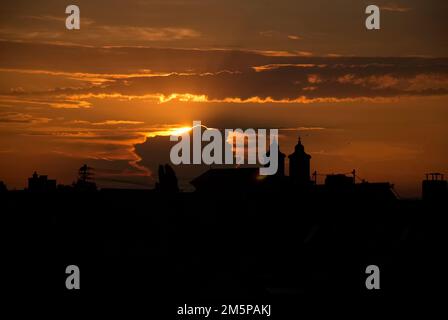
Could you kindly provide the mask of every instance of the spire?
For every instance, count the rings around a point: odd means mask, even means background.
[[[311,156],[305,152],[304,146],[301,141],[300,135],[298,138],[298,142],[295,147],[293,153],[288,156],[290,160],[289,162],[290,176],[294,183],[299,185],[306,186],[310,184],[310,162]]]
[[[295,147],[295,152],[304,153],[304,147],[301,142],[301,138],[299,135],[298,140],[298,142],[296,146]]]

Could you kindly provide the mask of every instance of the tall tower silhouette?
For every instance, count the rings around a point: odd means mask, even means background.
[[[292,180],[296,183],[302,185],[308,185],[310,182],[310,162],[311,156],[305,152],[304,147],[301,142],[300,136],[294,151],[291,155],[288,156],[289,160],[289,174]]]

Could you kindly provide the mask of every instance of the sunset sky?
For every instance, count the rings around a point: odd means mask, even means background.
[[[253,0],[204,0],[50,1],[15,1],[2,2],[0,9],[0,177],[10,189],[25,187],[26,179],[36,170],[69,185],[75,178],[77,169],[84,163],[94,166],[99,186],[136,188],[153,187],[157,165],[169,160],[168,135],[177,128],[188,126],[196,119],[213,128],[280,128],[280,149],[287,154],[291,153],[299,135],[312,159],[311,169],[323,173],[347,172],[355,168],[361,177],[370,181],[388,181],[394,184],[399,194],[406,197],[419,196],[421,180],[426,172],[448,172],[448,2],[443,0],[370,1],[352,0],[275,1]],[[364,27],[365,7],[376,3],[381,9],[381,30],[369,31]],[[81,13],[81,30],[66,30],[65,7],[70,4],[79,5]],[[192,176],[179,174],[183,184]]]

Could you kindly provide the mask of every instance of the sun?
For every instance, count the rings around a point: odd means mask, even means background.
[[[158,136],[182,136],[183,134],[192,130],[196,127],[201,127],[201,129],[210,130],[208,129],[213,129],[201,124],[197,125],[196,126],[193,122],[193,126],[184,126],[186,125],[173,126],[166,128],[161,128],[150,132],[146,132],[145,135],[148,138],[150,138]]]
[[[170,130],[170,135],[179,136],[180,136],[185,133],[192,130],[192,127],[184,126],[186,127],[174,128]]]

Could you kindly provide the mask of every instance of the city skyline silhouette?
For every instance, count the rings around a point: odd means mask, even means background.
[[[324,187],[329,190],[342,190],[353,187],[361,186],[374,189],[381,190],[385,197],[400,199],[399,193],[394,189],[394,185],[388,181],[382,182],[369,182],[356,174],[356,170],[344,173],[320,173],[316,170],[311,173],[311,157],[305,150],[300,137],[292,153],[287,157],[289,166],[287,175],[285,169],[285,154],[278,150],[278,172],[272,176],[260,176],[258,171],[259,165],[222,165],[212,166],[202,165],[201,173],[189,182],[193,189],[184,190],[179,188],[178,179],[176,175],[176,168],[189,165],[159,164],[158,169],[158,180],[153,187],[148,186],[141,188],[148,190],[158,190],[164,192],[188,192],[199,191],[216,192],[225,191],[237,187],[239,192],[268,191],[274,191],[279,192],[288,188],[310,189],[319,187]],[[28,180],[28,186],[23,190],[38,192],[73,191],[98,191],[94,176],[94,169],[85,164],[78,171],[78,178],[70,185],[57,184],[55,179],[48,179],[48,175],[39,175],[36,170]],[[448,196],[447,184],[443,173],[425,173],[425,178],[422,182],[422,194],[418,199],[442,199]],[[7,191],[7,185],[0,179],[2,191]],[[122,189],[133,190],[128,188],[112,188],[118,190]],[[238,179],[244,175],[247,177],[240,181]],[[318,180],[324,182],[319,184]],[[102,188],[106,190],[111,188]]]

